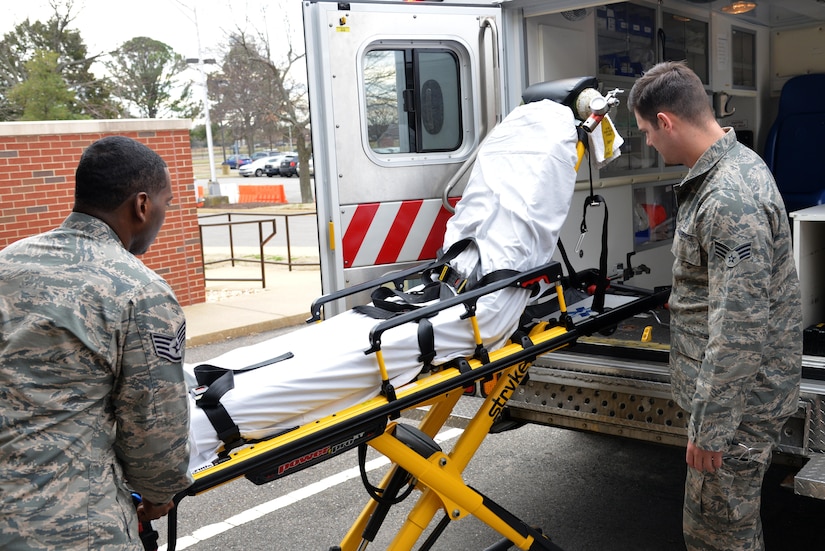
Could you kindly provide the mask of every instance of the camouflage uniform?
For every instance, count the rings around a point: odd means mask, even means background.
[[[6,550],[142,550],[130,491],[136,491],[153,503],[164,503],[192,483],[188,471],[188,405],[181,371],[185,329],[183,313],[168,285],[125,249],[112,229],[99,219],[73,212],[58,229],[15,243],[0,252],[0,548]]]
[[[685,540],[689,549],[751,550],[763,548],[759,511],[762,480],[783,423],[797,409],[802,353],[801,302],[786,211],[771,174],[756,153],[737,143],[734,131],[730,130],[704,153],[675,191],[679,205],[676,233],[672,250],[674,254],[670,361],[674,395],[680,406],[690,413],[688,436],[700,449],[725,452],[722,468],[711,474],[688,468],[684,515]]]

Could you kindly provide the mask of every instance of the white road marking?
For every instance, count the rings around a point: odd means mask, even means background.
[[[268,502],[263,503],[219,522],[204,526],[196,530],[190,535],[184,536],[177,539],[176,549],[182,550],[220,534],[293,504],[354,478],[360,477],[360,471],[358,467],[353,467]],[[435,440],[440,443],[456,438],[464,431],[459,428],[452,428],[436,435]],[[390,463],[389,459],[382,456],[366,463],[365,468],[367,472],[377,469]],[[167,545],[160,546],[158,551],[167,551]]]

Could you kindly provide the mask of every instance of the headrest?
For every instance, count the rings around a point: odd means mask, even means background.
[[[548,99],[564,105],[568,107],[576,114],[576,101],[581,92],[589,88],[598,89],[599,83],[597,77],[578,77],[538,83],[530,86],[525,90],[522,96],[523,102],[528,103]]]
[[[820,113],[825,112],[825,106],[822,99],[822,92],[825,88],[825,73],[821,74],[809,74],[796,76],[788,80],[782,88],[779,103],[777,118],[785,117],[792,114],[811,113]]]

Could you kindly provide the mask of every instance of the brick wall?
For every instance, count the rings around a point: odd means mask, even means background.
[[[57,227],[72,209],[74,197],[74,173],[82,151],[92,142],[106,135],[124,135],[145,143],[165,159],[170,171],[174,196],[173,207],[168,210],[165,224],[152,247],[141,259],[170,283],[182,305],[189,305],[205,301],[205,291],[189,135],[189,120],[110,120],[106,121],[72,121],[0,123],[0,249],[21,238]]]

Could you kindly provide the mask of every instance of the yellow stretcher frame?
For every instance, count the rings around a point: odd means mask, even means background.
[[[376,355],[384,383],[381,395],[318,420],[231,453],[226,461],[194,472],[195,484],[175,497],[175,503],[244,476],[256,484],[271,482],[354,448],[367,445],[389,458],[393,465],[378,487],[385,492],[381,497],[372,496],[344,538],[333,550],[352,551],[364,549],[376,531],[391,504],[381,502],[390,500],[408,480],[422,493],[397,533],[389,549],[411,550],[440,509],[445,514],[421,549],[427,549],[449,523],[473,515],[502,536],[502,542],[489,549],[560,550],[550,539],[465,483],[462,474],[506,404],[526,376],[531,363],[539,355],[567,346],[584,337],[615,325],[622,320],[665,304],[669,291],[647,294],[626,304],[575,324],[569,321],[563,299],[561,266],[555,262],[542,266],[376,324],[370,334],[371,348],[364,352]],[[395,390],[388,384],[380,343],[384,330],[428,316],[462,303],[478,346],[474,357],[426,375]],[[530,334],[495,351],[486,351],[479,336],[474,307],[480,296],[511,286],[530,288],[540,280],[555,286],[562,314],[554,323],[543,322],[533,328]],[[447,421],[466,387],[480,381],[495,382],[450,453],[445,453],[432,440]],[[313,303],[311,321],[319,321],[322,304],[388,281],[401,281],[420,267],[324,297]],[[393,422],[404,410],[431,406],[417,427]],[[176,508],[169,518],[168,551],[176,550]]]

